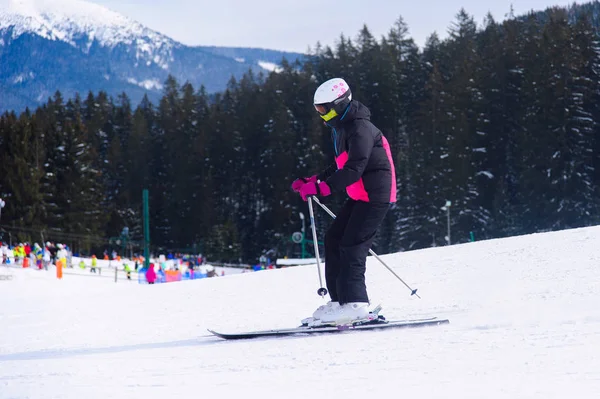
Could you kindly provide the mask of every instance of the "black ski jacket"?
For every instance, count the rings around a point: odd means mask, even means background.
[[[340,191],[345,189],[350,198],[358,201],[384,203],[391,203],[396,202],[396,183],[395,170],[389,143],[380,130],[371,123],[369,109],[360,102],[353,100],[343,115],[327,123],[332,129],[332,140],[335,151],[335,164],[322,173],[318,175],[318,179],[326,182],[332,191]]]

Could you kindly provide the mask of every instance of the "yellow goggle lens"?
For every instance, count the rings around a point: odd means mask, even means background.
[[[333,109],[332,108],[329,112],[323,115],[320,115],[323,120],[328,121],[334,118],[338,115],[336,111]]]

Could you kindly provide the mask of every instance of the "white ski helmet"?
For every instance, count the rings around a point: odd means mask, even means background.
[[[328,121],[345,112],[352,99],[352,94],[349,86],[344,79],[338,78],[333,78],[321,84],[317,89],[314,95],[314,99],[313,103],[315,108],[323,120]]]

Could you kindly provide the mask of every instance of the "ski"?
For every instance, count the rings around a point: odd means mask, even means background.
[[[410,328],[433,326],[448,324],[450,320],[444,319],[439,319],[436,317],[422,319],[393,321],[388,321],[380,317],[378,319],[350,324],[346,324],[334,326],[330,325],[314,327],[302,326],[293,328],[243,332],[235,333],[223,333],[208,329],[210,333],[220,338],[228,340],[247,339],[265,337],[281,337],[295,335],[308,335],[315,334],[336,333],[352,331],[363,331],[372,330]]]

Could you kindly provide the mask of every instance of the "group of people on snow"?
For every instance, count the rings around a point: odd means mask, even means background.
[[[60,262],[65,266],[71,264],[72,253],[66,244],[47,242],[43,247],[36,243],[32,245],[27,242],[12,246],[7,243],[0,242],[0,252],[1,264],[7,265],[14,264],[22,267],[24,266],[47,270],[50,265]]]

